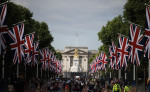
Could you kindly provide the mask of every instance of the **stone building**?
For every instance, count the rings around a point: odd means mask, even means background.
[[[89,65],[88,67],[88,61],[90,57],[98,53],[98,51],[96,50],[88,50],[88,47],[65,47],[65,50],[57,50],[57,52],[61,52],[62,56],[62,61],[63,59],[62,63],[63,67],[62,74],[63,72],[63,77],[71,77],[71,68],[73,65],[73,59],[75,52],[74,53],[75,49],[78,49],[78,53],[77,53],[79,57],[79,66],[81,67],[81,71],[80,73],[76,73],[75,75],[82,76],[87,76],[89,68],[88,70]]]

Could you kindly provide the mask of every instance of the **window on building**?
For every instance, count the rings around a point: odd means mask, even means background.
[[[73,64],[73,56],[70,56],[70,68]]]
[[[79,65],[82,66],[82,56],[79,56]]]

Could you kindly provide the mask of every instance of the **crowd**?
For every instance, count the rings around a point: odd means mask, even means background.
[[[24,80],[22,77],[19,77],[19,78],[15,80],[9,81],[8,88],[8,92],[24,92],[24,89],[36,89],[36,92],[43,92],[42,89],[43,84],[45,83],[47,92],[88,92],[104,92],[104,88],[106,92],[133,92],[128,90],[132,89],[131,88],[130,83],[126,81],[126,82],[119,80],[115,78],[114,79],[110,79],[109,83],[105,85],[108,81],[106,82],[103,78],[99,79],[92,78],[88,79],[84,78],[71,79],[67,78],[51,78],[43,80],[42,78],[33,78]]]

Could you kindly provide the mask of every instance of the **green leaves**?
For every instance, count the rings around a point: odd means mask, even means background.
[[[111,45],[111,42],[113,41],[115,41],[113,42],[117,44],[118,38],[118,33],[124,34],[125,35],[129,35],[129,29],[128,24],[125,20],[124,22],[123,19],[121,15],[119,15],[119,16],[114,18],[112,21],[108,21],[105,27],[104,25],[101,30],[98,34],[99,40],[101,40],[104,45]]]

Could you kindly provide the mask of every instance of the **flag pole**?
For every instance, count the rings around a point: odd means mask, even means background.
[[[4,55],[1,57],[3,58],[2,63],[2,92],[5,92],[5,87],[4,74],[4,63],[5,65],[4,59]]]
[[[149,58],[148,67],[148,78],[150,81],[150,60]]]
[[[41,70],[41,79],[42,77],[42,68]]]
[[[19,78],[19,63],[17,63],[17,78]]]
[[[110,71],[110,80],[111,78],[111,69]]]
[[[135,82],[135,65],[133,65],[133,85],[134,87],[136,83]]]
[[[37,63],[37,79],[38,77],[38,61]]]
[[[148,65],[148,80],[150,83],[150,60],[149,58]],[[148,87],[150,90],[150,84],[149,82]]]
[[[118,78],[120,81],[121,77],[121,69],[119,69],[118,72]]]
[[[4,66],[5,64],[4,60],[4,56],[3,54],[3,58],[2,67],[2,79],[4,79]]]
[[[38,77],[38,64],[40,59],[39,56],[39,34],[38,37],[38,56],[37,67],[37,79]]]
[[[26,78],[26,62],[25,64],[25,80]]]

